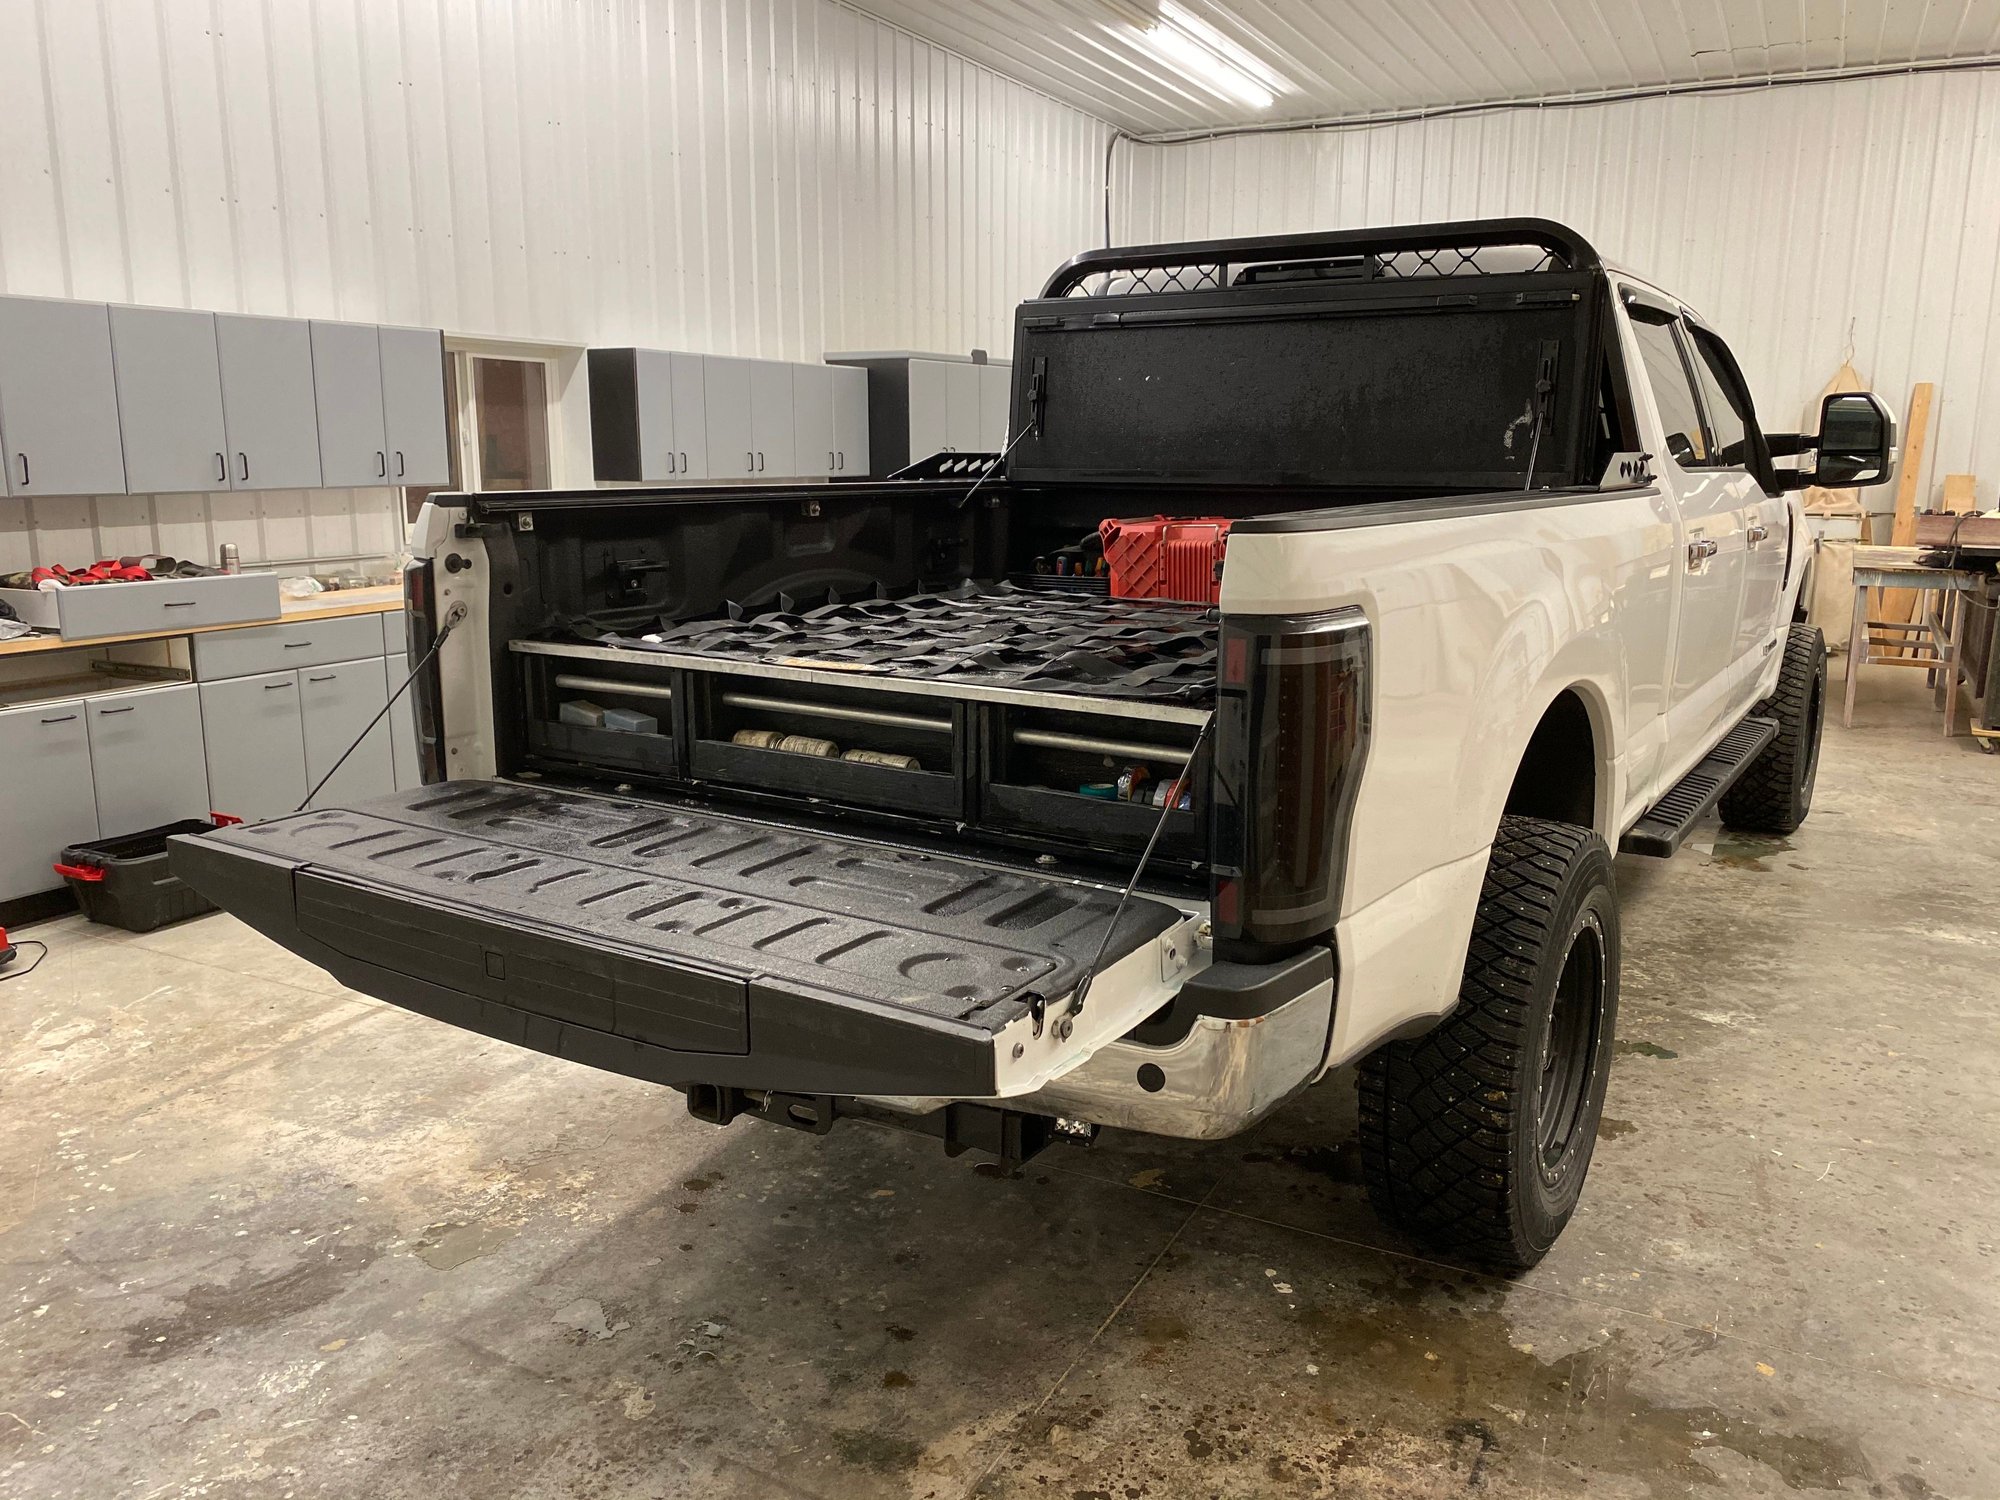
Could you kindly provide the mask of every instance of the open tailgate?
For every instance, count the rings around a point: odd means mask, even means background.
[[[488,1036],[649,1081],[844,1095],[996,1097],[1030,1092],[1130,1028],[1170,997],[1175,965],[1196,950],[1186,913],[1139,896],[1128,903],[1083,1016],[1069,1029],[1055,1023],[1113,916],[1116,892],[710,812],[509,782],[466,780],[172,841],[173,871],[217,904],[357,990]]]

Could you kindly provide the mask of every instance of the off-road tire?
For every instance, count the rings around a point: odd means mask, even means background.
[[[1810,810],[1823,729],[1827,676],[1827,657],[1822,633],[1818,628],[1794,624],[1788,629],[1777,689],[1752,712],[1778,721],[1779,733],[1747,767],[1718,804],[1722,823],[1733,830],[1780,835],[1790,834],[1802,824]]]
[[[1457,1007],[1421,1037],[1386,1044],[1363,1061],[1359,1079],[1360,1142],[1368,1194],[1380,1216],[1446,1259],[1501,1271],[1525,1271],[1549,1250],[1574,1211],[1593,1150],[1610,1066],[1618,995],[1619,922],[1610,851],[1593,829],[1549,820],[1509,816],[1502,820],[1484,877]]]

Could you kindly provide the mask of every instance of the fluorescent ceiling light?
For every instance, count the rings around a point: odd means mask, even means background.
[[[1251,52],[1174,0],[1160,0],[1156,13],[1130,23],[1130,28],[1142,46],[1185,80],[1214,95],[1256,110],[1270,109],[1279,93],[1289,90],[1288,82]]]

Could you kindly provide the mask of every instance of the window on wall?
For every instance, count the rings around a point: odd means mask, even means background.
[[[1639,304],[1628,308],[1671,458],[1683,465],[1707,464],[1709,451],[1699,405],[1674,327],[1678,320]]]
[[[512,491],[549,488],[553,482],[550,444],[552,372],[547,359],[489,354],[461,349],[450,352],[446,370],[447,415],[450,428],[451,483],[438,489],[406,489],[406,517],[413,523],[425,499],[442,491]]]

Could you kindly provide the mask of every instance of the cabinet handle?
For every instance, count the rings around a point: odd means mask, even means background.
[[[688,463],[686,451],[680,451],[680,472],[684,474],[688,472]]]
[[[116,714],[124,714],[134,712],[135,708],[132,704],[119,707],[102,708],[98,710],[100,716],[108,716]]]
[[[406,466],[403,450],[397,450],[396,454],[397,460],[397,476],[400,478],[406,476]]]
[[[228,478],[228,470],[225,452],[219,451],[215,455],[217,460],[218,468],[218,482],[227,484]]]
[[[762,452],[758,451],[756,456],[757,458],[757,472],[763,472],[765,467],[765,459]]]
[[[247,482],[249,475],[249,469],[246,452],[239,450],[238,456],[239,464],[239,481]]]
[[[378,477],[387,477],[387,470],[386,453],[382,450],[378,450],[377,454],[378,462]]]
[[[70,714],[51,717],[42,717],[39,722],[45,725],[74,721],[78,715]]]
[[[19,455],[21,483],[25,488],[30,482],[29,458],[24,452]]]
[[[163,601],[162,607],[166,609],[193,607],[200,601],[189,600],[185,601]]]
[[[671,449],[668,454],[669,466],[668,472],[673,475],[677,470],[675,454]]]
[[[844,450],[837,452],[837,469],[844,471],[845,465],[845,459]]]
[[[276,682],[263,685],[263,691],[284,690],[292,684],[282,682]]]
[[[755,456],[754,452],[746,452],[746,472],[755,472]]]
[[[833,450],[829,450],[828,459],[829,471],[831,471],[836,467],[835,460],[835,455]]]
[[[313,644],[310,640],[302,640],[282,643],[281,649],[299,649],[309,647]]]
[[[306,678],[307,683],[315,683],[326,682],[336,680],[337,674],[329,674],[310,676]]]

